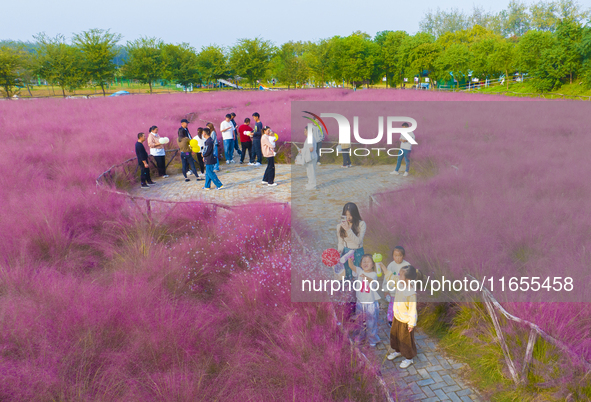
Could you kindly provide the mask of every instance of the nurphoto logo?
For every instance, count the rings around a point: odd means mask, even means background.
[[[353,116],[353,130],[351,130],[351,125],[348,118],[338,113],[322,113],[319,115],[305,111],[303,112],[312,115],[314,119],[307,116],[303,116],[307,119],[311,121],[308,125],[308,132],[315,130],[324,131],[326,138],[328,137],[328,130],[324,121],[322,118],[334,118],[338,125],[339,133],[338,140],[339,144],[351,144],[351,131],[356,142],[365,145],[371,145],[378,144],[382,141],[385,131],[387,145],[392,145],[393,141],[397,140],[399,135],[404,137],[409,144],[414,145],[418,144],[411,134],[417,127],[417,121],[411,117],[399,116],[387,116],[384,123],[384,116],[378,116],[378,134],[373,138],[363,138],[359,132],[359,116]],[[351,151],[357,156],[367,156],[371,154],[371,150],[376,150],[379,157],[381,150],[385,151],[390,156],[397,156],[402,154],[401,148],[357,148],[352,150],[340,151],[337,148],[337,155],[343,152],[351,153]],[[335,152],[332,148],[320,148],[319,153],[323,154]],[[407,123],[407,127],[398,127],[394,123]],[[308,143],[312,144],[313,140],[313,136],[308,136]],[[398,151],[395,154],[389,153],[394,150]],[[398,136],[393,139],[394,133]]]

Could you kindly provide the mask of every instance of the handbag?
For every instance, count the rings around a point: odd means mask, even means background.
[[[295,164],[298,165],[304,165],[304,162],[303,155],[300,153],[299,152],[295,159]]]

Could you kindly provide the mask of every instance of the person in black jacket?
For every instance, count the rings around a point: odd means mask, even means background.
[[[187,137],[190,139],[188,140],[192,139],[192,137],[189,132],[188,127],[189,121],[186,119],[182,119],[181,122],[181,126],[178,130],[178,138]]]
[[[255,161],[254,166],[261,166],[262,158],[263,157],[262,152],[261,138],[263,134],[263,126],[261,120],[260,122],[260,117],[259,113],[255,112],[252,116],[255,120],[254,129],[252,135],[252,151],[256,158],[256,163]]]
[[[206,179],[205,186],[202,188],[209,191],[212,180],[216,186],[218,191],[219,190],[223,189],[223,185],[219,179],[214,171],[214,167],[218,161],[216,155],[214,155],[214,142],[211,136],[211,130],[207,127],[203,129],[203,137],[206,139],[203,150],[203,157],[205,162],[206,172]]]
[[[135,145],[135,150],[138,161],[138,164],[141,169],[141,188],[149,188],[150,186],[156,184],[151,180],[149,167],[148,162],[148,155],[143,144],[146,140],[145,135],[143,132],[137,134],[138,139]]]

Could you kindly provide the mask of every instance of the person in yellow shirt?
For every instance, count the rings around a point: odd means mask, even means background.
[[[393,360],[401,355],[406,359],[400,364],[400,368],[404,369],[408,367],[413,363],[413,359],[417,354],[417,350],[413,331],[417,323],[417,300],[415,287],[411,281],[421,281],[423,278],[423,274],[413,266],[408,265],[400,269],[398,282],[405,282],[397,285],[393,308],[394,318],[391,329],[390,336],[390,345],[393,350],[393,352],[387,356],[388,360]]]

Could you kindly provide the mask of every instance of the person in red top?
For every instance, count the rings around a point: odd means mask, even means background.
[[[242,149],[242,152],[240,160],[240,164],[244,164],[244,159],[246,155],[246,150],[248,150],[250,160],[248,164],[253,166],[255,161],[252,149],[252,138],[248,135],[243,133],[248,132],[252,133],[253,129],[250,125],[250,119],[246,118],[243,125],[241,125],[238,129],[240,136],[240,141]]]

